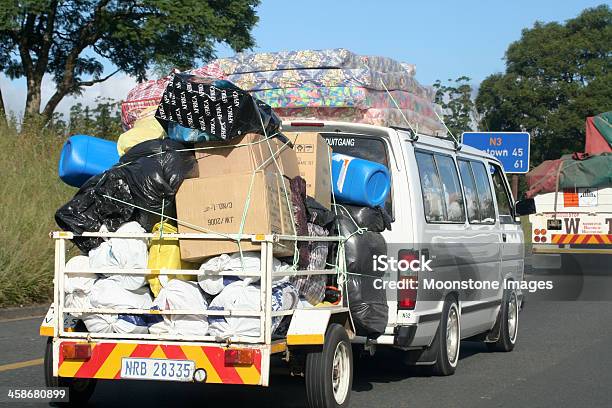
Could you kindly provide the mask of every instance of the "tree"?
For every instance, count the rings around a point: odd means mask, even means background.
[[[455,137],[460,138],[461,134],[464,132],[473,130],[474,119],[475,113],[474,102],[472,98],[472,87],[469,82],[472,79],[466,76],[462,76],[454,80],[448,79],[447,84],[443,84],[439,79],[432,85],[436,89],[435,102],[443,108],[443,118],[446,125]]]
[[[584,10],[580,15],[562,24],[556,22],[546,23],[536,22],[532,28],[523,30],[521,38],[509,46],[505,54],[506,72],[491,75],[482,82],[476,100],[476,107],[483,116],[480,126],[487,130],[516,131],[529,131],[532,137],[531,161],[534,166],[544,160],[557,158],[566,153],[584,150],[585,118],[612,108],[612,11],[609,6],[604,5]]]
[[[170,64],[179,68],[189,68],[198,60],[206,61],[214,57],[215,44],[222,42],[238,51],[252,47],[254,43],[250,31],[258,20],[254,9],[260,0],[186,0],[179,2],[164,0],[21,0],[0,0],[0,70],[11,78],[26,77],[27,91],[24,120],[28,122],[40,115],[43,123],[51,119],[58,104],[67,95],[80,94],[84,88],[106,80],[117,72],[125,72],[141,81],[146,79],[148,69],[158,64]],[[57,89],[43,108],[41,98],[42,82],[44,74],[51,74]],[[108,60],[117,68],[112,73],[103,76],[102,57]]]

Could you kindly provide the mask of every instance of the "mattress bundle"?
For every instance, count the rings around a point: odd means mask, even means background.
[[[441,134],[445,131],[435,112],[440,113],[440,107],[433,102],[435,93],[431,87],[425,87],[416,82],[414,65],[399,62],[390,58],[358,55],[345,49],[309,50],[253,54],[239,53],[233,57],[214,60],[215,67],[222,71],[225,78],[272,107],[278,115],[285,119],[309,118],[314,119],[348,121],[378,125],[408,127],[405,118],[409,121],[411,126],[424,133]]]

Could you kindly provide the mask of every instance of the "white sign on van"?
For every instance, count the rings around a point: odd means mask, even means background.
[[[587,188],[578,188],[578,201],[579,207],[594,207],[598,205],[598,193],[597,189]]]

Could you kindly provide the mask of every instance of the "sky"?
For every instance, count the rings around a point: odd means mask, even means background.
[[[255,52],[307,49],[346,48],[358,54],[385,56],[416,65],[416,79],[424,85],[430,85],[437,79],[445,80],[465,75],[471,78],[475,87],[490,74],[504,71],[504,54],[509,44],[519,39],[523,28],[532,27],[535,22],[564,21],[577,15],[584,9],[606,3],[606,1],[570,0],[491,0],[487,1],[467,0],[454,1],[450,0],[426,1],[402,0],[309,0],[305,1],[263,0],[257,10],[259,22],[252,32],[256,42]],[[65,99],[57,109],[66,114],[76,101],[91,105],[98,95],[121,101],[136,83],[134,79],[122,74],[117,74],[106,82],[89,87],[81,97]],[[11,81],[0,75],[0,84],[8,110],[21,114],[25,101],[25,83],[23,79]],[[43,87],[43,103],[50,97],[54,89],[53,82],[46,78]],[[219,57],[231,56],[234,52],[226,46],[220,45],[217,53]],[[105,63],[106,73],[114,69],[110,63]]]

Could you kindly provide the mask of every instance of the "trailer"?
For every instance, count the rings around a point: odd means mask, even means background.
[[[92,308],[68,308],[65,303],[64,282],[70,274],[97,274],[101,270],[65,270],[67,243],[76,237],[129,238],[160,238],[158,233],[126,234],[104,232],[76,234],[69,232],[53,232],[51,236],[55,242],[54,300],[40,328],[40,334],[47,337],[44,366],[47,387],[68,387],[70,402],[76,404],[86,402],[93,393],[97,380],[149,380],[191,382],[206,384],[233,384],[270,386],[271,357],[277,356],[290,366],[292,374],[304,376],[308,405],[312,407],[344,407],[348,405],[353,375],[353,362],[351,344],[355,332],[344,293],[346,273],[343,251],[344,237],[307,237],[276,235],[227,235],[223,237],[238,242],[249,241],[259,245],[262,269],[258,272],[222,272],[221,275],[259,277],[260,303],[258,310],[171,310]],[[259,336],[231,336],[223,339],[210,336],[188,336],[172,334],[94,333],[75,327],[73,316],[83,313],[104,314],[161,315],[246,316],[259,319]],[[309,275],[329,275],[337,283],[342,300],[338,305],[272,311],[272,280],[289,276],[305,276]],[[290,241],[326,241],[337,244],[339,262],[332,269],[273,272],[273,253],[275,244]],[[195,270],[105,269],[104,274],[172,275],[203,274]],[[220,240],[219,233],[164,234],[164,238]],[[272,332],[272,320],[277,317],[291,319],[286,334],[278,335]]]

